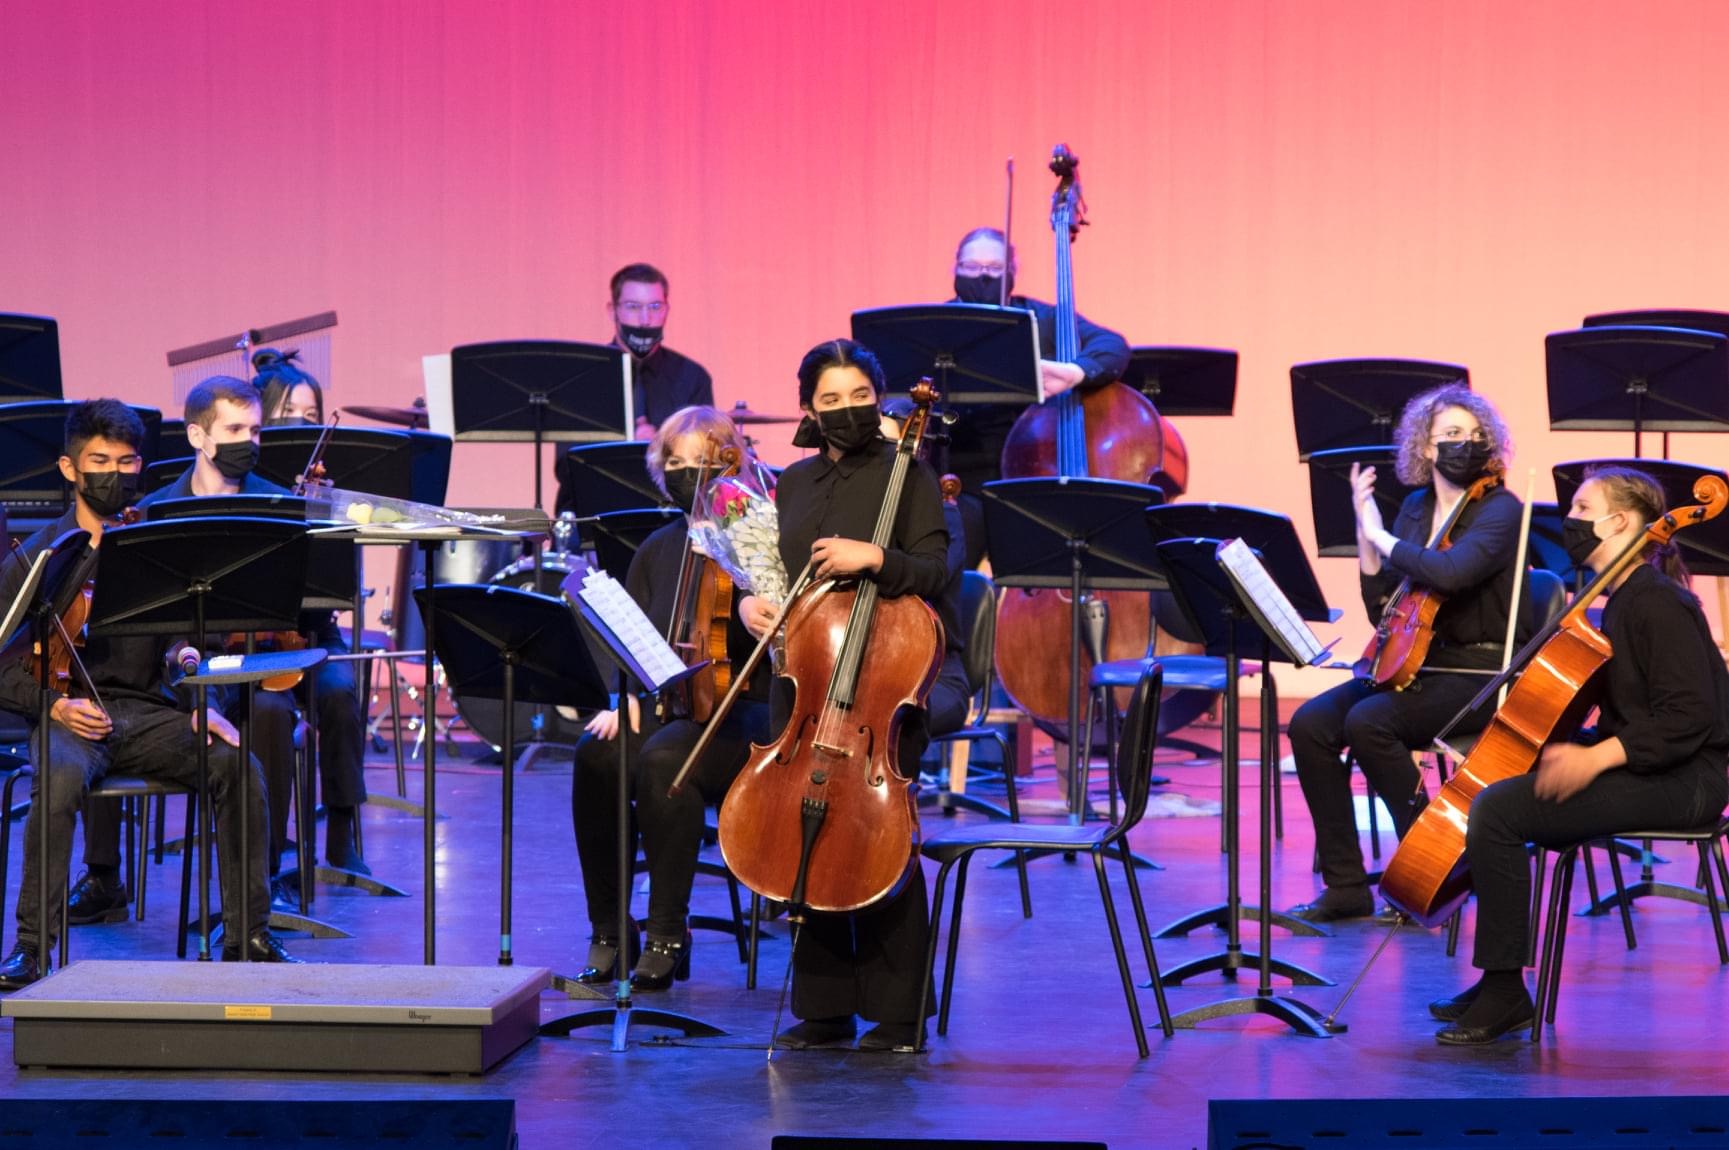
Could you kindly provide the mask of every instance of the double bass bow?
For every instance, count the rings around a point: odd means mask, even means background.
[[[1359,677],[1373,682],[1375,686],[1402,692],[1411,684],[1422,667],[1433,641],[1435,620],[1447,596],[1435,588],[1415,588],[1407,575],[1386,603],[1374,634],[1355,669]],[[1451,535],[1466,508],[1503,484],[1503,468],[1498,464],[1471,484],[1451,509],[1431,546],[1444,552],[1452,547]]]
[[[1483,704],[1513,671],[1524,670],[1464,760],[1413,824],[1386,865],[1380,885],[1382,897],[1426,928],[1444,922],[1470,893],[1472,883],[1464,852],[1471,803],[1487,785],[1530,771],[1547,743],[1569,739],[1599,699],[1604,681],[1602,671],[1614,652],[1606,636],[1588,621],[1585,608],[1641,559],[1646,546],[1666,544],[1681,529],[1715,518],[1729,503],[1729,486],[1718,476],[1704,475],[1692,487],[1696,505],[1671,510],[1657,519],[1573,599],[1561,617],[1527,643],[1504,674],[1490,681],[1460,716]]]

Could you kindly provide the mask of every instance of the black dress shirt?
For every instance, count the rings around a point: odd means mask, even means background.
[[[1698,765],[1722,773],[1729,758],[1729,676],[1696,597],[1647,564],[1641,564],[1612,595],[1603,611],[1602,626],[1613,647],[1596,738],[1619,737],[1626,752],[1628,770],[1650,774]]]
[[[1464,508],[1453,530],[1451,546],[1446,551],[1428,547],[1435,504],[1433,487],[1414,492],[1402,505],[1391,532],[1400,539],[1376,576],[1360,575],[1360,585],[1370,621],[1378,623],[1385,605],[1406,575],[1415,586],[1433,589],[1448,596],[1436,616],[1435,641],[1425,667],[1499,668],[1511,602],[1522,502],[1502,485]]]
[[[694,360],[662,345],[645,359],[635,360],[632,365],[632,384],[635,418],[645,420],[657,427],[670,415],[683,407],[713,404],[713,388],[710,373]]]

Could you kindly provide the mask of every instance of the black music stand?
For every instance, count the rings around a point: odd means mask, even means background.
[[[1290,369],[1293,415],[1300,461],[1316,452],[1337,448],[1393,443],[1395,424],[1408,400],[1423,392],[1452,382],[1469,386],[1469,369],[1455,364],[1401,359],[1346,359],[1296,364]]]
[[[1729,432],[1729,338],[1715,332],[1642,326],[1603,326],[1550,334],[1545,339],[1550,430],[1605,430],[1634,432],[1634,457],[1642,455],[1642,435],[1646,430],[1664,432]]]
[[[90,537],[88,532],[74,529],[50,544],[46,557],[26,571],[17,599],[7,608],[3,657],[11,661],[30,659],[33,651],[47,651],[61,605],[69,602],[81,584]],[[39,765],[35,773],[40,831],[38,846],[38,963],[42,972],[48,969],[51,951],[49,871],[50,857],[47,813],[51,794],[50,740],[54,694],[48,660],[38,660],[37,726]],[[62,941],[69,924],[62,922]],[[10,818],[10,812],[0,811],[0,817]]]
[[[1223,654],[1232,689],[1226,692],[1224,744],[1227,756],[1228,792],[1238,783],[1235,742],[1239,718],[1236,685],[1242,647],[1259,647],[1263,670],[1261,701],[1260,906],[1254,909],[1260,925],[1260,953],[1242,952],[1237,926],[1239,916],[1251,909],[1241,907],[1236,865],[1229,866],[1227,904],[1189,917],[1159,933],[1159,937],[1185,933],[1197,926],[1223,920],[1228,939],[1225,952],[1190,961],[1164,974],[1163,981],[1178,984],[1196,974],[1218,970],[1234,981],[1237,971],[1254,964],[1260,977],[1254,996],[1227,999],[1185,1011],[1171,1020],[1174,1026],[1192,1027],[1203,1020],[1245,1014],[1272,1015],[1302,1036],[1330,1037],[1321,1012],[1295,999],[1273,994],[1270,980],[1274,972],[1298,985],[1334,985],[1302,967],[1271,957],[1271,928],[1276,917],[1288,926],[1301,921],[1271,912],[1272,788],[1278,785],[1276,705],[1268,683],[1272,661],[1304,662],[1284,647],[1276,631],[1262,619],[1252,600],[1241,593],[1219,562],[1220,540],[1184,539],[1158,544],[1159,555],[1168,570],[1174,594],[1206,634],[1209,653]],[[1237,837],[1234,809],[1229,834],[1234,848]]]
[[[1035,316],[1027,309],[955,302],[856,310],[851,317],[852,337],[877,354],[891,394],[906,394],[923,378],[933,378],[943,403],[951,405],[1000,405],[1025,406],[1042,399],[1038,329]]]
[[[1355,510],[1350,475],[1352,465],[1373,466],[1376,473],[1374,493],[1385,523],[1394,523],[1405,499],[1418,488],[1405,484],[1396,474],[1397,448],[1392,446],[1362,446],[1332,449],[1311,453],[1307,459],[1312,513],[1315,528],[1318,557],[1356,557],[1358,553]]]
[[[1164,574],[1149,550],[1144,524],[1145,507],[1164,502],[1161,489],[1148,485],[1092,478],[1030,478],[990,481],[981,490],[987,530],[992,539],[1001,541],[1000,551],[993,547],[992,562],[995,583],[1006,588],[1062,588],[1070,591],[1070,645],[1071,667],[1067,737],[1071,750],[1069,807],[1071,824],[1083,822],[1088,812],[1085,763],[1091,747],[1091,732],[1081,733],[1085,681],[1082,673],[1084,597],[1089,590],[1153,591],[1165,588]]]
[[[348,933],[309,917],[313,896],[312,883],[300,883],[301,875],[312,874],[316,881],[356,888],[379,896],[406,897],[406,892],[373,876],[325,864],[313,865],[311,831],[317,823],[310,768],[320,755],[317,728],[318,695],[316,676],[307,679],[308,743],[296,777],[297,867],[281,876],[285,883],[291,876],[299,892],[299,922],[282,921],[282,928],[308,931],[322,937],[346,937]],[[318,535],[310,539],[302,611],[336,611],[359,611],[360,555],[351,535]],[[155,501],[146,508],[148,521],[219,516],[244,516],[277,519],[314,526],[322,525],[308,519],[305,497],[271,494],[200,496]]]
[[[60,400],[63,396],[63,389],[57,323],[53,318],[14,314],[0,314],[0,404],[37,400]]]
[[[332,428],[306,425],[263,428],[257,474],[284,487],[293,487],[319,439],[328,431],[323,459],[328,480],[337,488],[431,505],[445,504],[453,445],[448,437],[426,431],[408,431],[340,426]]]
[[[253,518],[220,517],[194,520],[147,523],[107,530],[100,547],[89,631],[94,636],[189,635],[197,650],[206,650],[210,633],[284,630],[296,627],[310,544],[303,523]],[[199,961],[209,961],[210,936],[208,886],[210,872],[208,750],[205,740],[198,740]],[[245,814],[251,782],[250,760],[242,760],[240,766],[241,861],[248,861],[249,839]],[[196,714],[207,713],[207,688],[201,683],[194,687]],[[248,908],[241,907],[243,925]]]
[[[566,449],[557,472],[559,487],[556,511],[571,511],[580,519],[623,510],[657,506],[666,500],[648,473],[644,444],[635,441],[580,445]]]
[[[1696,502],[1693,492],[1694,481],[1707,474],[1729,481],[1729,472],[1707,465],[1668,460],[1639,459],[1635,458],[1567,462],[1556,464],[1553,469],[1557,505],[1564,515],[1589,468],[1596,466],[1627,467],[1646,472],[1662,486],[1667,508],[1686,506]],[[1695,575],[1729,577],[1729,523],[1720,517],[1699,524],[1677,534],[1674,541],[1679,547],[1689,570]]]
[[[594,552],[599,566],[621,583],[625,581],[631,560],[649,536],[666,525],[682,520],[683,513],[672,507],[647,507],[601,514],[579,523],[583,545]]]
[[[635,428],[630,356],[618,346],[554,341],[508,341],[455,347],[451,354],[451,388],[455,438],[460,441],[533,443],[534,507],[543,508],[541,449],[543,443],[593,443],[631,439]]]
[[[1625,311],[1600,313],[1586,316],[1580,325],[1584,328],[1611,326],[1633,326],[1675,328],[1711,332],[1729,336],[1729,313],[1690,309],[1637,309]]]
[[[616,807],[618,838],[618,940],[614,1002],[611,1007],[583,1011],[542,1024],[538,1033],[547,1037],[568,1037],[573,1030],[600,1025],[611,1026],[611,1048],[615,1053],[626,1050],[631,1021],[682,1031],[687,1037],[722,1037],[726,1031],[688,1016],[661,1010],[634,1010],[632,1004],[627,941],[636,929],[628,911],[635,857],[628,833],[632,768],[630,742],[626,732],[632,681],[643,691],[661,690],[692,677],[708,665],[700,661],[659,682],[638,663],[628,647],[580,596],[582,575],[571,575],[563,583],[567,613],[572,613],[588,636],[587,643],[570,644],[571,649],[604,649],[615,666],[615,693],[621,724],[618,736],[618,783]],[[561,990],[580,984],[561,979]],[[598,666],[590,664],[598,677]]]
[[[1130,362],[1120,381],[1147,395],[1162,416],[1229,416],[1233,414],[1238,374],[1239,355],[1235,350],[1172,346],[1137,346],[1131,348]]]

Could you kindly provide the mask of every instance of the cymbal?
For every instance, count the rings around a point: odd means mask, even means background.
[[[427,428],[428,417],[423,398],[417,397],[413,406],[408,408],[380,405],[349,405],[340,409],[345,413],[387,424],[412,428]]]
[[[797,422],[801,417],[797,415],[778,415],[761,413],[751,410],[744,401],[739,401],[726,413],[735,425],[749,425],[776,424]]]

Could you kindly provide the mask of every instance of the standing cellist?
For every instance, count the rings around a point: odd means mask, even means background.
[[[1611,644],[1598,725],[1578,742],[1554,743],[1543,749],[1536,770],[1492,783],[1471,804],[1465,848],[1478,900],[1473,961],[1483,976],[1466,992],[1430,1004],[1431,1015],[1451,1024],[1436,1033],[1439,1043],[1478,1046],[1534,1024],[1534,1005],[1524,983],[1531,879],[1527,843],[1556,848],[1632,829],[1683,829],[1705,825],[1718,818],[1729,798],[1729,677],[1674,543],[1648,544],[1645,556],[1608,584],[1601,629]],[[1590,472],[1575,494],[1563,530],[1569,558],[1576,566],[1607,572],[1666,510],[1662,488],[1649,476],[1631,468],[1607,467]]]
[[[1397,428],[1399,478],[1422,489],[1406,499],[1390,532],[1373,498],[1375,469],[1352,469],[1361,585],[1370,620],[1377,620],[1402,579],[1444,594],[1424,672],[1403,690],[1386,689],[1361,676],[1310,699],[1293,714],[1288,731],[1299,779],[1313,821],[1324,893],[1291,912],[1313,923],[1367,917],[1376,912],[1359,846],[1346,748],[1362,771],[1372,793],[1384,801],[1401,838],[1420,809],[1419,776],[1410,751],[1423,748],[1479,690],[1482,676],[1447,672],[1499,669],[1513,593],[1521,504],[1504,486],[1495,486],[1468,505],[1460,505],[1468,490],[1489,471],[1504,471],[1513,446],[1500,414],[1485,398],[1455,383],[1423,393],[1407,403]],[[1448,548],[1434,543],[1455,510]],[[1489,717],[1483,713],[1458,730],[1479,730]]]
[[[882,507],[897,453],[880,438],[879,402],[884,386],[882,369],[869,349],[845,339],[822,343],[806,354],[798,370],[800,407],[821,437],[823,451],[786,468],[777,487],[780,554],[789,573],[801,571],[809,560],[815,581],[853,576],[873,582],[884,599],[914,594],[936,607],[947,636],[959,634],[947,555],[949,541],[941,495],[934,473],[921,462],[911,466],[886,547],[869,542]],[[777,1036],[777,1046],[796,1049],[850,1042],[856,1033],[855,1015],[878,1024],[858,1040],[862,1051],[911,1047],[919,1037],[918,999],[929,923],[925,881],[915,858],[906,882],[892,895],[866,909],[848,914],[811,914],[802,930],[793,955],[792,1012],[803,1021]],[[904,773],[912,771],[927,742],[930,716],[959,706],[964,710],[965,686],[947,671],[940,673],[923,710],[913,712],[901,726],[897,757]],[[740,604],[741,617],[753,634],[763,635],[778,620],[777,606],[752,595]],[[776,689],[776,726],[782,725],[787,693]]]

